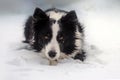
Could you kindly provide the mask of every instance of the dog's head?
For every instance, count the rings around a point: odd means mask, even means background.
[[[34,39],[35,40],[34,44],[34,48],[39,51],[44,51],[45,54],[48,59],[54,60],[58,59],[61,55],[61,53],[65,53],[67,55],[72,54],[76,49],[77,51],[77,47],[81,47],[79,45],[79,40],[81,36],[80,37],[79,31],[81,34],[82,30],[82,27],[79,25],[78,27],[78,21],[75,11],[72,11],[68,12],[55,9],[51,9],[51,10],[44,11],[38,8],[36,8],[34,13],[33,16],[33,25],[35,34]]]

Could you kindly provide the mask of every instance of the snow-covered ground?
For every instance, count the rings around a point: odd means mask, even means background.
[[[88,55],[87,60],[83,63],[71,59],[67,59],[63,60],[56,66],[49,66],[47,60],[44,59],[37,53],[23,49],[24,47],[28,46],[20,41],[24,40],[23,35],[23,33],[24,23],[28,15],[1,15],[0,18],[0,80],[120,80],[120,28],[120,8],[117,2],[115,2],[115,3],[111,1],[108,5],[99,1],[98,3],[97,0],[85,0],[85,1],[73,4],[66,7],[64,8],[67,9],[76,9],[79,19],[85,27],[85,36],[87,55]]]

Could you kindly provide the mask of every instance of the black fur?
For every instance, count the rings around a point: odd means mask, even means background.
[[[46,44],[47,46],[48,41],[49,43],[52,37],[52,32],[50,28],[51,24],[51,22],[49,18],[45,13],[46,12],[41,11],[43,10],[37,9],[36,9],[33,16],[36,21],[34,21],[33,27],[34,25],[34,30],[35,34],[34,35],[34,39],[35,41],[33,46],[35,50],[36,48],[37,51],[41,51],[42,47],[43,49]],[[44,39],[44,36],[48,35],[49,33],[49,39],[47,40]]]
[[[86,58],[86,52],[82,50],[81,51],[80,53],[77,53],[77,55],[75,55],[74,59],[80,59],[78,60],[84,61]]]
[[[33,20],[31,15],[27,20],[25,24],[24,33],[25,39],[26,40],[22,42],[29,43],[33,36],[33,29],[32,26],[33,28],[32,23]]]
[[[74,50],[76,50],[75,41],[76,37],[75,39],[75,35],[76,25],[75,27],[76,23],[74,20],[78,19],[77,18],[73,11],[69,12],[66,16],[62,17],[59,23],[61,28],[60,34],[61,32],[63,34],[65,39],[64,43],[61,47],[62,50],[60,50],[67,54],[69,54],[73,53]]]

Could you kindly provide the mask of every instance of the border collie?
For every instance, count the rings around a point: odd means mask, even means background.
[[[28,18],[25,25],[24,31],[25,39],[27,39],[23,42],[30,44],[30,46],[38,52],[45,55],[45,56],[49,61],[51,66],[57,64],[60,59],[62,59],[70,57],[74,59],[78,59],[82,61],[84,61],[85,57],[85,52],[83,50],[83,46],[84,32],[83,28],[79,22],[77,18],[76,13],[74,10],[67,12],[69,11],[60,10],[55,8],[49,9],[45,11],[41,10],[40,8],[36,8],[33,15]]]

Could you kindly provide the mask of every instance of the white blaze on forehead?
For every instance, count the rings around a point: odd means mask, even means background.
[[[45,54],[48,59],[54,60],[59,58],[60,56],[60,49],[59,44],[57,40],[57,36],[60,29],[58,22],[59,19],[67,13],[61,12],[50,11],[46,13],[49,17],[50,18],[55,20],[55,23],[52,23],[51,27],[52,33],[52,38],[50,42],[49,42],[47,46],[46,44],[45,50]],[[55,57],[54,58],[50,58],[48,54],[49,50],[50,52],[51,50],[55,51],[57,53]]]
[[[51,28],[52,30],[52,39],[51,40],[46,47],[45,56],[46,54],[47,58],[54,60],[59,58],[60,56],[60,49],[59,44],[57,40],[57,36],[60,29],[59,26],[60,25],[56,22],[57,23],[52,24]],[[54,58],[50,58],[48,54],[49,51],[55,51],[57,53],[55,57]]]
[[[52,36],[51,43],[54,48],[55,48],[58,43],[57,40],[57,36],[60,29],[59,25],[56,21],[51,27],[52,31]]]
[[[59,24],[57,22],[51,26],[53,34],[52,32],[52,36],[53,35],[52,39],[55,40],[56,40],[57,34],[58,36],[58,32],[60,29]]]
[[[51,18],[57,21],[63,16],[67,14],[63,12],[59,12],[51,11],[46,13],[49,17],[50,18]]]
[[[51,40],[46,47],[45,56],[46,54],[47,58],[51,59],[48,54],[49,51],[55,51],[57,53],[55,57],[56,58],[51,58],[54,59],[58,59],[60,56],[60,49],[59,44],[57,40],[57,36],[60,29],[58,22],[59,19],[64,15],[66,14],[62,13],[57,12],[59,13],[57,13],[53,11],[51,11],[47,13],[49,16],[51,18],[57,21],[54,23],[53,22],[51,26],[52,34],[52,39]]]

